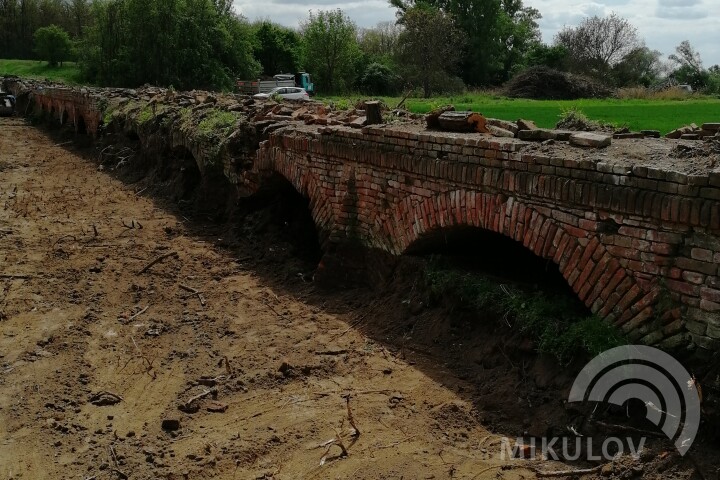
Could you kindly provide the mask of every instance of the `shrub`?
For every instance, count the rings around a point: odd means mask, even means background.
[[[387,66],[376,62],[368,65],[359,80],[358,85],[362,92],[367,94],[384,95],[396,95],[400,88],[400,78]]]
[[[575,107],[572,107],[561,112],[560,119],[556,125],[557,130],[558,129],[577,131],[589,131],[610,130],[614,130],[618,127],[615,124],[601,121],[590,120],[584,113]]]

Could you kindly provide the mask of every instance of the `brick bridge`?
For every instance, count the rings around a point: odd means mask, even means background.
[[[606,150],[586,150],[559,143],[549,146],[512,139],[500,139],[481,135],[425,132],[407,125],[362,128],[306,126],[299,122],[270,134],[259,146],[252,167],[246,168],[228,152],[223,155],[224,176],[241,191],[254,192],[266,177],[280,173],[307,199],[321,239],[327,243],[357,240],[369,247],[400,255],[428,235],[463,226],[489,230],[515,240],[541,258],[553,261],[579,298],[597,314],[622,329],[630,339],[670,350],[691,349],[702,356],[720,350],[720,169],[713,170],[708,162],[692,174],[691,161],[672,157],[671,150],[684,142],[665,140],[633,140],[631,150],[618,141]],[[36,107],[61,119],[66,111],[76,124],[82,116],[88,132],[94,133],[102,117],[97,100],[76,93],[75,99],[49,91],[35,92]],[[186,145],[204,174],[212,146],[179,129],[169,132],[168,146]],[[142,141],[147,129],[135,128]]]
[[[288,179],[300,193],[309,198],[312,215],[319,230],[329,242],[351,238],[360,239],[365,245],[402,255],[417,241],[440,230],[463,226],[476,227],[496,232],[517,241],[538,256],[553,261],[579,298],[595,313],[623,329],[632,340],[671,349],[692,344],[702,349],[717,350],[720,343],[720,283],[717,278],[720,255],[720,172],[692,175],[631,164],[620,158],[605,162],[591,159],[585,150],[569,147],[547,154],[523,141],[474,135],[412,132],[405,128],[367,127],[360,131],[342,127],[298,127],[276,133],[261,145],[254,169],[261,174],[276,172]]]

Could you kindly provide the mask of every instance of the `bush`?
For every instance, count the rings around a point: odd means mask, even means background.
[[[621,99],[632,99],[655,100],[685,100],[692,96],[692,94],[685,90],[678,87],[671,87],[659,90],[643,87],[629,87],[618,89],[615,93],[615,97]]]
[[[611,93],[611,89],[604,85],[587,77],[562,72],[542,66],[528,68],[521,72],[505,84],[505,94],[510,97],[517,98],[560,100],[570,100],[584,98],[607,98]]]
[[[599,121],[591,120],[581,111],[574,107],[562,111],[559,122],[554,126],[557,129],[576,131],[612,131],[617,129],[617,125],[610,123]]]
[[[72,52],[72,43],[67,32],[57,25],[51,25],[49,26],[40,28],[34,33],[35,50],[40,58],[47,61],[50,66],[54,67],[69,59]]]
[[[393,96],[397,94],[400,88],[400,79],[388,66],[376,62],[368,64],[358,82],[358,86],[363,93],[368,94]]]

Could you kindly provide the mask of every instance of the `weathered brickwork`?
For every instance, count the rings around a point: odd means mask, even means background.
[[[326,242],[354,238],[368,245],[400,255],[425,234],[455,226],[472,226],[497,232],[516,240],[542,258],[553,260],[580,299],[596,313],[621,328],[633,340],[670,349],[692,346],[715,351],[720,344],[720,285],[717,278],[720,259],[720,175],[693,176],[641,167],[632,168],[599,162],[555,158],[522,151],[526,142],[436,133],[413,133],[381,127],[356,130],[328,126],[321,129],[286,130],[275,133],[260,148],[255,168],[258,173],[280,172],[309,200],[316,224]]]
[[[51,115],[55,119],[59,121],[61,125],[72,125],[76,132],[84,128],[86,132],[94,136],[102,120],[102,115],[94,99],[87,95],[80,94],[76,91],[63,88],[51,89],[37,90],[33,92],[33,100],[39,110]]]
[[[407,126],[367,127],[359,131],[343,127],[305,126],[299,123],[273,132],[261,145],[251,168],[227,152],[221,159],[224,175],[242,196],[254,192],[266,176],[281,174],[309,199],[313,217],[324,243],[352,239],[399,256],[425,235],[447,228],[469,226],[490,230],[514,239],[541,257],[553,261],[578,296],[593,312],[622,329],[632,340],[672,350],[693,348],[699,355],[720,350],[720,170],[702,169],[700,174],[682,173],[683,169],[650,167],[652,162],[592,159],[581,149],[547,153],[528,142],[470,134],[418,133]],[[89,133],[95,133],[102,118],[95,98],[76,94],[69,99],[64,91],[33,91],[36,107],[78,127],[81,116]],[[182,129],[171,127],[166,143],[170,147],[183,145],[191,152],[204,176],[208,165],[217,163],[213,146],[198,142]],[[142,130],[137,134],[144,143]]]

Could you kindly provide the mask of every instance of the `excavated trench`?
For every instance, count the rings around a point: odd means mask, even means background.
[[[451,292],[438,295],[427,276],[439,264],[445,271],[486,277],[499,284],[510,284],[529,292],[564,296],[576,311],[587,313],[575,298],[555,265],[542,260],[513,241],[492,232],[469,228],[440,231],[416,241],[400,259],[352,245],[326,245],[316,229],[307,202],[286,179],[278,175],[265,179],[255,194],[243,197],[221,172],[214,170],[202,172],[189,147],[171,146],[169,139],[145,138],[122,125],[112,125],[87,154],[110,174],[134,186],[138,195],[150,196],[197,225],[197,230],[224,235],[224,246],[245,257],[250,256],[259,275],[275,282],[295,278],[325,286],[349,288],[325,294],[334,301],[356,309],[361,320],[354,327],[404,357],[410,351],[422,356],[422,363],[443,364],[450,376],[437,380],[472,401],[476,418],[490,430],[513,437],[566,436],[571,429],[581,430],[587,435],[602,438],[615,433],[610,425],[628,424],[626,408],[610,408],[593,417],[589,410],[571,408],[563,403],[575,375],[589,357],[580,355],[562,364],[550,355],[536,354],[536,341],[492,308],[480,313]],[[669,446],[661,439],[651,439],[643,470],[632,474],[653,478],[670,468],[685,473],[692,462],[676,457],[673,467],[657,455]],[[706,471],[716,463],[715,431],[706,427],[701,434],[702,468]],[[642,409],[637,410],[626,434],[633,436],[632,428],[647,429]],[[247,162],[251,162],[252,145],[258,146],[259,139],[253,139],[242,147]],[[81,143],[90,143],[81,130]],[[402,304],[402,308],[389,308],[385,306]],[[341,274],[354,269],[352,276]]]

